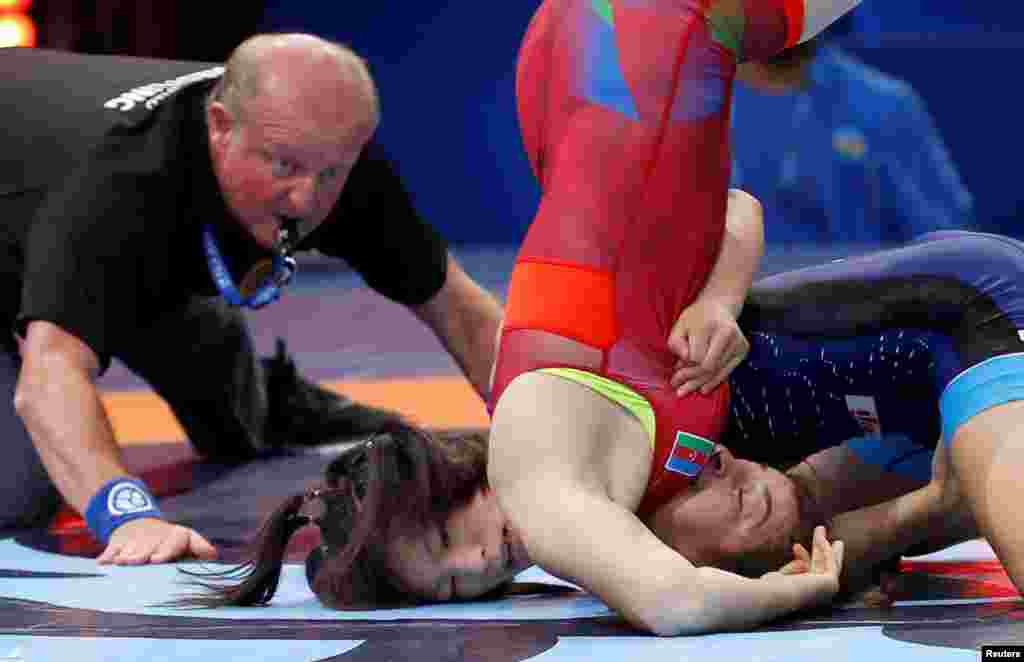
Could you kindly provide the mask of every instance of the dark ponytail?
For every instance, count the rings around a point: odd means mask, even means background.
[[[183,573],[195,578],[191,583],[207,590],[206,594],[186,596],[172,602],[174,606],[196,607],[247,606],[266,604],[271,600],[277,589],[279,583],[285,551],[292,536],[300,529],[314,522],[313,518],[300,514],[304,504],[322,494],[318,489],[308,493],[291,496],[274,511],[261,528],[251,548],[252,556],[247,562],[221,572],[195,572],[179,569]],[[227,581],[238,582],[230,585],[218,583]]]
[[[267,520],[251,547],[249,561],[223,572],[187,573],[204,581],[192,582],[206,589],[206,595],[184,596],[172,605],[200,607],[265,605],[275,594],[289,538],[302,527],[313,522],[320,527],[321,543],[307,558],[306,576],[314,592],[325,605],[338,609],[367,609],[413,602],[413,597],[400,587],[384,556],[396,533],[410,534],[444,522],[450,513],[468,502],[486,483],[486,437],[480,433],[431,433],[396,419],[385,423],[369,441],[353,446],[331,461],[325,472],[324,488],[290,497]],[[307,503],[319,500],[320,514],[314,518],[302,514]]]

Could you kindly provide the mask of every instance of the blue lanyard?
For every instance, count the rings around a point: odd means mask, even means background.
[[[278,299],[282,289],[292,278],[296,270],[296,263],[286,250],[276,251],[271,260],[271,272],[253,292],[244,297],[232,278],[226,262],[219,249],[210,226],[205,225],[202,232],[203,246],[210,274],[217,288],[226,301],[232,305],[257,309],[267,305]]]

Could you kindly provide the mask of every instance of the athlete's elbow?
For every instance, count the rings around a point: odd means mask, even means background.
[[[638,630],[658,636],[663,637],[677,636],[680,632],[677,624],[672,618],[667,618],[665,614],[661,614],[650,612],[637,612],[629,613],[623,612],[623,616],[630,625]]]
[[[649,633],[659,637],[673,637],[691,634],[700,634],[696,631],[691,631],[676,619],[672,618],[667,618],[662,616],[649,619],[645,619],[641,622],[634,623],[634,626]]]
[[[15,413],[26,430],[34,437],[36,432],[51,424],[52,411],[50,411],[49,398],[44,389],[34,387],[20,386],[15,389],[13,400],[13,406]]]
[[[75,365],[61,357],[47,355],[31,362],[25,362],[18,376],[14,391],[13,407],[18,416],[27,423],[34,420],[46,420],[64,402],[75,383]],[[82,373],[82,383],[88,383],[88,378]]]
[[[631,614],[624,614],[633,625],[658,636],[685,636],[746,629],[767,620],[770,615],[764,608],[750,602],[751,592],[743,590],[742,584],[751,580],[728,575],[712,568],[698,568],[696,576],[690,575],[686,585],[676,585],[672,590],[662,591],[645,605],[635,607]],[[728,581],[723,586],[722,579],[727,577]]]
[[[676,596],[662,596],[646,605],[634,605],[624,616],[633,627],[660,637],[669,637],[702,634],[715,630],[714,624],[708,618],[709,614],[703,596],[690,594],[682,597]]]
[[[26,424],[30,421],[41,417],[41,413],[45,408],[45,403],[47,399],[47,390],[44,384],[23,373],[19,377],[15,387],[13,399],[13,407],[16,413]]]

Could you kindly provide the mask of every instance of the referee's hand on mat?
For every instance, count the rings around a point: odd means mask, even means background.
[[[207,560],[217,559],[217,552],[213,545],[192,529],[156,518],[144,518],[130,521],[121,525],[112,533],[107,547],[97,560],[101,564],[130,565],[141,565],[149,563],[163,563],[191,557]]]

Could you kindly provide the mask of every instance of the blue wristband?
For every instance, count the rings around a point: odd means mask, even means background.
[[[143,482],[132,478],[124,477],[111,480],[104,484],[98,492],[90,499],[85,512],[85,521],[88,527],[101,543],[107,544],[111,535],[115,529],[126,522],[136,519],[148,517],[162,518],[162,514],[158,507],[154,498]]]

